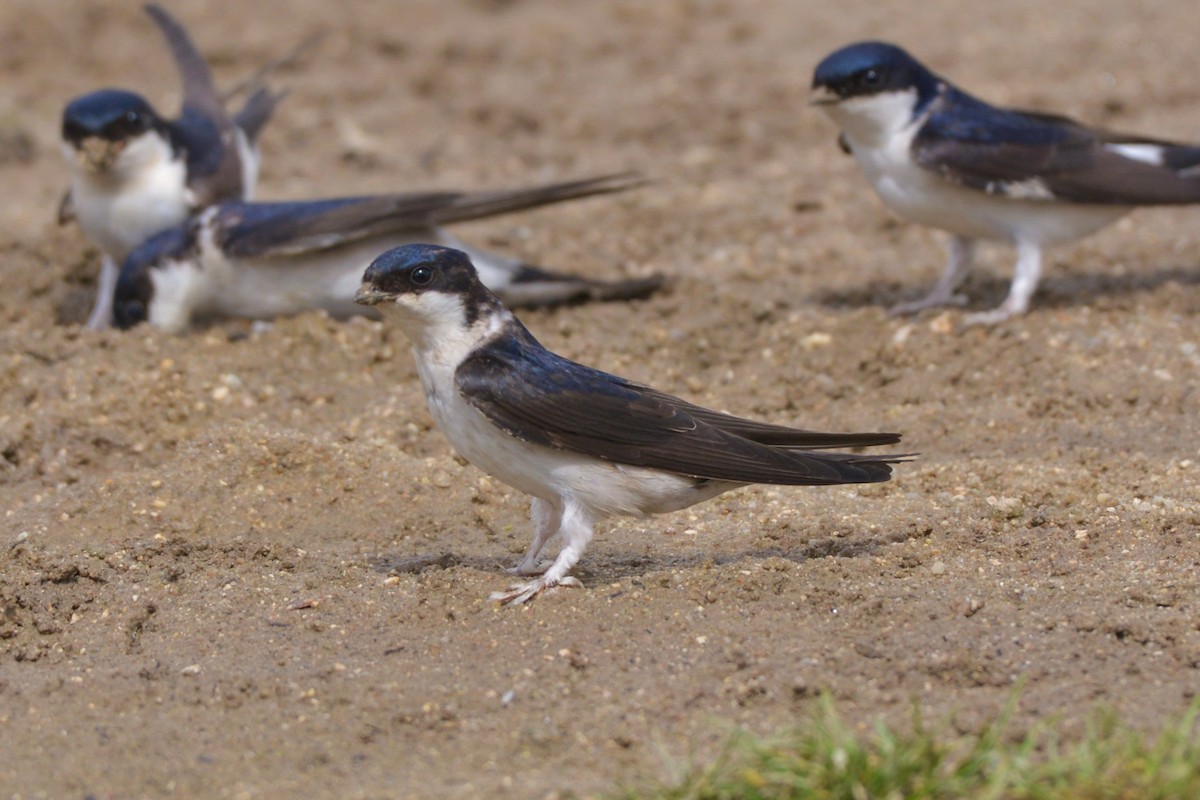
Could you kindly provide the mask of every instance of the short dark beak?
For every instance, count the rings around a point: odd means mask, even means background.
[[[354,301],[360,304],[373,306],[386,301],[392,299],[392,295],[377,290],[369,283],[364,283],[357,291],[354,297]]]
[[[841,99],[836,93],[824,86],[817,86],[813,88],[808,104],[817,106],[828,105],[832,105],[838,103]]]

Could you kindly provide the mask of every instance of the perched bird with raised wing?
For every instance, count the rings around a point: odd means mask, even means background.
[[[208,66],[181,24],[157,4],[145,8],[167,41],[182,79],[183,97],[181,115],[174,120],[165,119],[137,93],[119,89],[102,89],[72,100],[64,110],[61,129],[64,153],[70,168],[71,184],[60,210],[60,222],[75,218],[88,238],[103,251],[96,301],[87,326],[102,329],[111,323],[111,304],[120,264],[134,248],[154,234],[183,222],[190,214],[215,202],[250,198],[258,171],[257,137],[284,95],[261,86],[250,93],[242,109],[231,119],[213,83]]]
[[[893,44],[872,41],[849,45],[827,56],[814,70],[813,99],[840,128],[840,145],[855,157],[886,206],[905,219],[951,232],[950,257],[943,275],[926,298],[894,307],[893,312],[904,313],[966,301],[957,291],[972,262],[976,240],[997,240],[1015,246],[1018,260],[1007,298],[994,310],[966,315],[964,324],[996,324],[1026,311],[1043,271],[1043,249],[1087,236],[1139,206],[1200,203],[1200,147],[1090,128],[1062,116],[993,107],[955,87]]]
[[[369,196],[282,203],[229,202],[212,206],[190,221],[159,234],[137,248],[123,264],[115,293],[113,317],[117,326],[126,329],[142,322],[178,334],[200,318],[227,317],[266,320],[320,308],[339,318],[368,312],[353,300],[365,268],[380,251],[406,242],[430,241],[462,247],[475,257],[485,283],[509,302],[527,307],[597,300],[627,300],[648,295],[664,284],[663,275],[608,281],[548,271],[514,259],[464,245],[440,226],[569,200],[627,190],[645,183],[633,174],[618,174],[522,189],[472,193],[440,192]]]
[[[888,481],[892,465],[906,456],[826,452],[829,448],[892,445],[901,439],[894,433],[821,433],[747,420],[703,408],[645,386],[567,360],[545,349],[481,281],[467,253],[435,245],[417,244],[397,248],[380,255],[367,269],[355,300],[379,308],[387,321],[395,321],[412,342],[419,377],[433,418],[458,453],[482,470],[532,497],[533,542],[512,572],[537,578],[492,595],[492,599],[518,605],[555,586],[580,584],[568,575],[591,539],[595,522],[612,515],[641,516],[680,510],[745,484],[824,485]],[[556,535],[562,539],[561,551],[547,569],[538,563],[543,547]]]

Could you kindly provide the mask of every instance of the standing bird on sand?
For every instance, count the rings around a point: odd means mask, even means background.
[[[595,522],[612,515],[641,516],[680,510],[746,484],[830,485],[887,481],[900,455],[869,456],[825,450],[895,444],[901,437],[893,433],[822,433],[751,421],[706,409],[639,384],[572,362],[545,349],[479,279],[469,257],[461,251],[433,245],[406,245],[381,254],[367,270],[355,300],[379,308],[386,320],[396,322],[412,342],[419,376],[433,418],[459,454],[490,475],[531,496],[535,533],[530,547],[512,572],[537,578],[492,595],[493,600],[520,605],[555,586],[579,586],[568,574],[592,538]],[[559,554],[547,568],[537,558],[555,534],[563,540]]]
[[[885,204],[902,218],[951,232],[950,257],[944,273],[928,297],[893,307],[893,313],[909,313],[932,307],[966,302],[957,292],[972,262],[977,239],[1007,242],[1017,248],[1017,263],[1007,299],[994,310],[966,315],[964,324],[996,324],[1025,312],[1042,274],[1044,248],[1084,238],[1139,206],[1200,203],[1200,147],[1088,128],[1065,117],[993,107],[969,95],[927,69],[898,46],[881,42],[865,42],[843,47],[825,58],[815,69],[813,103],[820,106],[840,128],[839,144],[855,157]]]

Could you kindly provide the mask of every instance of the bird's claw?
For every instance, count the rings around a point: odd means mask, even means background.
[[[933,294],[919,300],[896,304],[889,309],[889,314],[893,316],[901,316],[914,314],[927,309],[948,306],[954,306],[961,307],[967,305],[968,299],[966,295],[959,293],[954,293],[949,295]]]
[[[959,325],[963,328],[977,326],[993,326],[1007,321],[1021,313],[1001,306],[989,311],[972,313],[964,315]]]
[[[561,587],[570,588],[581,588],[582,584],[577,578],[566,576],[553,582],[541,579],[522,584],[514,584],[504,591],[491,593],[489,600],[508,606],[517,606],[528,602],[545,592]]]
[[[532,576],[544,574],[553,562],[547,558],[526,566],[524,560],[516,565],[505,570],[510,574],[522,576]]]

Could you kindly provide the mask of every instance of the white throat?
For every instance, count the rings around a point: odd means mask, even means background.
[[[460,296],[434,291],[420,294],[402,294],[395,302],[379,304],[376,308],[386,317],[394,320],[412,342],[419,365],[423,362],[453,369],[474,350],[501,332],[512,315],[505,309],[490,309],[471,324],[467,324],[465,306]]]
[[[910,88],[902,91],[892,91],[869,96],[853,97],[822,107],[841,130],[854,148],[876,148],[885,147],[897,137],[905,134],[910,128],[914,130],[921,119],[913,117],[918,100],[917,89]]]

